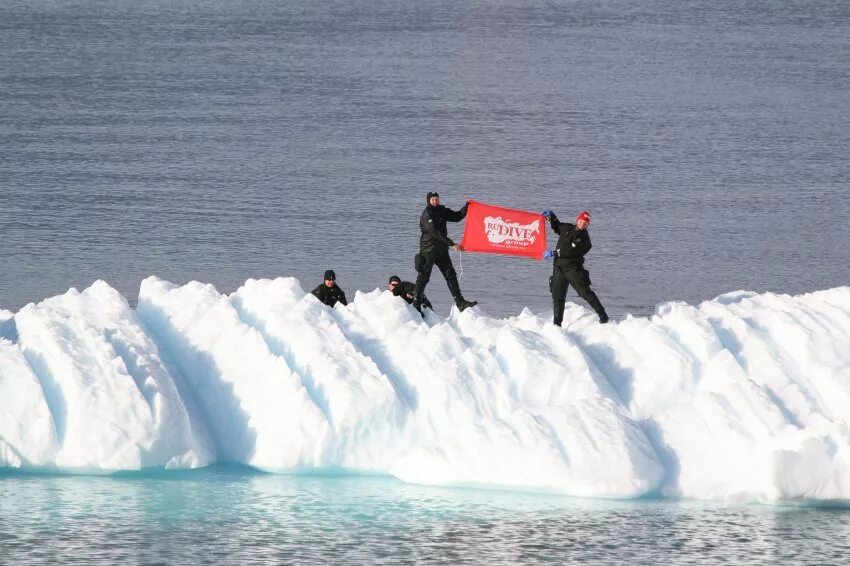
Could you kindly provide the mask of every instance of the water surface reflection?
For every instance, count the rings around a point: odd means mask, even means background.
[[[412,486],[387,478],[365,477],[267,475],[241,469],[217,468],[203,471],[100,477],[1,475],[0,483],[0,563],[64,562],[85,564],[126,563],[415,563],[538,563],[542,562],[639,563],[842,563],[850,552],[850,510],[787,506],[731,505],[703,502],[581,500],[547,495]]]

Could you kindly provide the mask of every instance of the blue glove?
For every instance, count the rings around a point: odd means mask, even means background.
[[[541,212],[541,215],[548,218],[549,217],[554,216],[554,214],[552,210],[546,209]]]
[[[556,258],[556,252],[553,250],[548,250],[544,252],[543,257],[544,260]]]

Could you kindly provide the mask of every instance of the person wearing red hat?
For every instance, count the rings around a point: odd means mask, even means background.
[[[600,300],[591,288],[590,274],[584,266],[584,257],[591,248],[591,242],[588,231],[591,218],[590,213],[586,211],[579,213],[575,224],[561,222],[551,210],[544,210],[542,214],[549,219],[552,230],[560,236],[555,250],[546,252],[544,259],[554,259],[553,275],[550,279],[550,285],[554,306],[554,325],[562,325],[566,294],[570,284],[580,297],[587,301],[597,314],[601,323],[607,323],[609,318]]]

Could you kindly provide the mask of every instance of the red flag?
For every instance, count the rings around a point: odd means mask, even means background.
[[[546,250],[546,227],[544,217],[540,214],[512,209],[487,205],[476,201],[470,201],[462,244],[464,251],[515,255],[540,259]]]

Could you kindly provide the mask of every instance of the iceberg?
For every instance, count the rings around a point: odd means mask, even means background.
[[[229,296],[199,281],[179,286],[152,276],[142,282],[136,309],[104,281],[26,306],[16,313],[0,310],[0,468],[101,473],[123,470],[193,468],[227,461],[274,472],[334,471],[390,475],[413,483],[529,490],[588,497],[631,498],[645,496],[751,501],[850,500],[850,286],[796,296],[734,292],[695,306],[677,302],[659,304],[654,315],[599,325],[590,310],[568,303],[563,329],[550,324],[550,314],[525,311],[506,320],[489,317],[479,308],[440,317],[427,310],[424,320],[412,307],[385,291],[357,292],[351,305],[328,308],[304,291],[297,279],[250,280]]]
[[[0,397],[0,414],[10,421],[0,428],[0,440],[14,457],[5,463],[31,466],[51,464],[58,468],[83,471],[138,469],[150,467],[180,468],[208,465],[214,455],[204,434],[191,419],[172,378],[160,359],[156,345],[141,327],[124,298],[104,282],[99,281],[81,293],[73,289],[64,295],[26,306],[13,317],[18,343],[2,342],[3,364],[0,368],[0,390],[12,393]],[[30,431],[35,435],[34,442],[23,441]],[[12,421],[16,414],[25,420]]]

